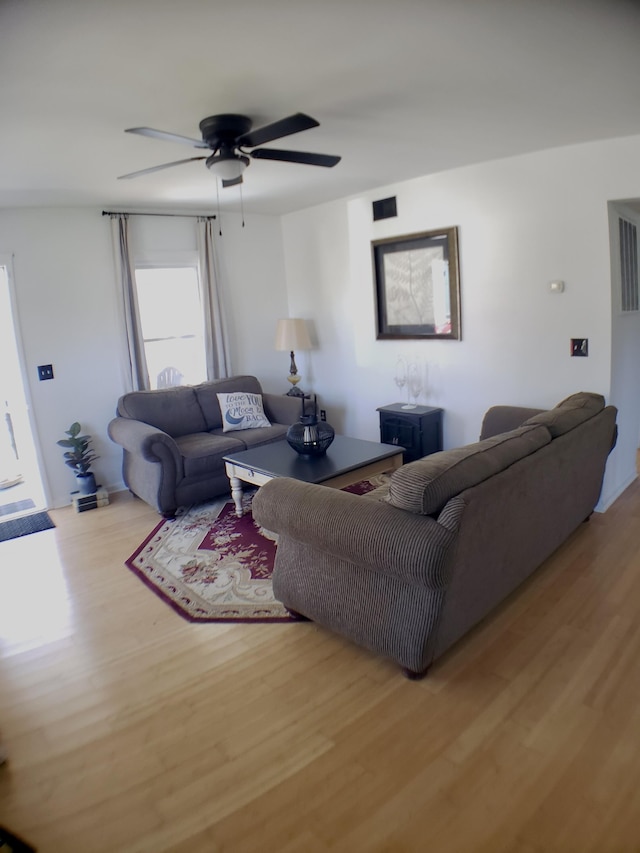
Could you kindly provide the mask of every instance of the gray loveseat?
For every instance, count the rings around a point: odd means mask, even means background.
[[[225,473],[223,458],[226,454],[284,439],[289,426],[301,416],[301,403],[299,398],[263,393],[257,377],[243,375],[192,386],[179,386],[159,390],[130,392],[119,398],[116,417],[107,428],[111,439],[123,447],[123,479],[128,488],[166,517],[173,517],[178,507],[210,499],[229,492],[229,482]],[[265,414],[272,426],[224,432],[217,393],[244,392],[261,395]]]
[[[388,487],[363,497],[283,478],[269,482],[253,498],[253,515],[257,522],[280,535],[273,578],[274,594],[286,607],[333,630],[367,648],[398,662],[409,676],[423,675],[431,664],[526,579],[591,514],[599,498],[606,462],[616,438],[616,408],[605,405],[601,395],[579,392],[548,411],[501,406],[490,409],[485,416],[479,443],[441,452],[401,466],[391,477]]]

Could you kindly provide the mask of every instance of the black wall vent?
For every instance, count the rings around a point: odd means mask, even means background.
[[[637,312],[639,308],[639,280],[638,271],[639,267],[638,256],[638,242],[636,225],[619,216],[620,261],[621,283],[621,308],[623,312]]]
[[[397,217],[397,210],[396,197],[388,198],[373,202],[373,220],[375,221],[388,218]]]

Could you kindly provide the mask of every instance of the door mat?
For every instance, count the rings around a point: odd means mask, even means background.
[[[40,512],[14,519],[10,519],[0,523],[0,541],[5,541],[56,527],[47,512]]]
[[[29,499],[19,501],[0,505],[0,516],[11,515],[35,507],[34,500]]]

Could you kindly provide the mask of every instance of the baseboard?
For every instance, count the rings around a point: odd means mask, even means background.
[[[605,512],[623,493],[638,477],[638,473],[632,475],[614,492],[605,496],[601,496],[594,510],[596,512]]]

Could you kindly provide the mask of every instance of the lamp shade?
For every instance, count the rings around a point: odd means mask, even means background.
[[[278,320],[275,343],[275,349],[283,351],[306,350],[311,349],[311,342],[304,318],[286,318]]]
[[[237,156],[231,153],[222,152],[220,155],[213,155],[207,159],[206,164],[210,171],[222,180],[235,180],[241,177],[249,162],[249,158],[239,155]]]

